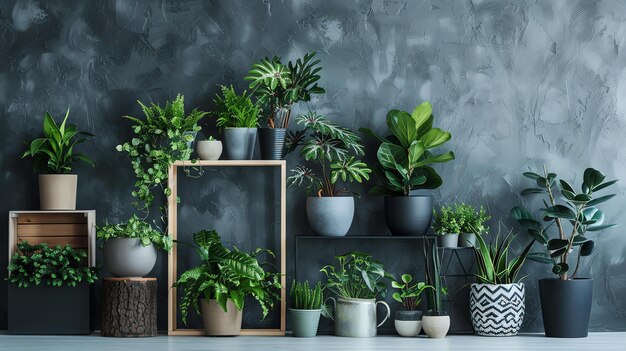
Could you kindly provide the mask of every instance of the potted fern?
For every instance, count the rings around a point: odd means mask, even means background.
[[[321,282],[319,282],[312,288],[307,281],[300,283],[294,280],[290,290],[290,304],[289,311],[292,323],[292,329],[294,337],[312,337],[316,336],[319,324],[320,317],[322,310],[323,299]]]
[[[309,196],[306,203],[306,210],[308,221],[316,234],[328,236],[342,236],[346,235],[352,223],[354,212],[354,198],[348,189],[340,186],[338,182],[361,182],[368,179],[371,171],[359,158],[364,155],[364,148],[358,135],[346,128],[340,126],[323,116],[313,112],[298,116],[297,121],[304,129],[296,132],[289,132],[285,146],[286,152],[290,152],[301,146],[300,155],[308,162],[318,167],[314,170],[305,165],[299,165],[293,169],[287,181],[289,187],[298,187],[305,191]]]
[[[86,155],[75,151],[75,147],[88,139],[85,138],[94,135],[90,133],[79,131],[76,124],[68,124],[69,108],[61,124],[57,124],[54,119],[47,111],[44,115],[43,126],[43,137],[35,139],[30,143],[26,151],[22,154],[22,158],[29,157],[33,159],[33,171],[39,174],[40,210],[76,210],[76,199],[78,175],[71,173],[74,164],[79,161],[83,162],[93,167],[95,163]]]
[[[412,285],[413,277],[409,274],[402,274],[400,280],[391,282],[392,288],[399,290],[393,293],[392,298],[401,303],[405,309],[396,311],[395,315],[394,324],[396,330],[399,335],[406,337],[414,337],[418,335],[422,328],[422,312],[420,308],[422,294],[425,290],[434,288],[423,282],[419,282]]]

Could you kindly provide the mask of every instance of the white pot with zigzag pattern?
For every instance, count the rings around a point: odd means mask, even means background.
[[[525,309],[525,288],[523,283],[517,283],[515,284],[501,284],[497,285],[489,284],[472,284],[470,290],[470,307],[472,323],[476,334],[483,336],[515,336],[519,331],[523,321]]]

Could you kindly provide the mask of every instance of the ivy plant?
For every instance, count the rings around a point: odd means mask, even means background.
[[[116,238],[138,238],[143,246],[148,246],[152,244],[170,253],[173,244],[171,236],[165,235],[158,230],[153,228],[151,224],[141,219],[135,215],[132,215],[127,222],[116,224],[107,224],[99,228],[97,232],[97,239],[106,240]]]
[[[221,86],[221,94],[218,94],[214,100],[218,110],[213,114],[217,117],[217,126],[222,128],[226,127],[241,128],[256,128],[258,124],[258,119],[262,110],[257,103],[252,102],[250,95],[245,90],[241,95],[237,94],[232,85],[228,86]]]
[[[320,271],[326,275],[327,279],[326,288],[338,296],[345,298],[352,298],[371,299],[386,295],[387,285],[384,280],[387,279],[394,279],[394,277],[385,271],[383,264],[379,261],[374,259],[372,255],[360,252],[351,252],[344,255],[334,256],[338,262],[337,266],[328,265],[323,267]]]

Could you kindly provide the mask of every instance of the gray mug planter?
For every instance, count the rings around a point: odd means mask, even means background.
[[[477,234],[471,233],[461,233],[460,235],[459,233],[459,238],[458,243],[460,247],[475,247],[477,242],[476,235]]]
[[[291,317],[293,336],[296,337],[315,337],[317,333],[322,309],[311,310],[299,309],[294,309],[288,308]]]
[[[335,315],[330,317],[335,323],[335,335],[346,337],[376,337],[378,328],[390,317],[391,311],[386,302],[373,299],[345,298],[339,297],[335,300],[332,296],[326,300],[332,300],[334,306],[333,310]],[[376,308],[379,303],[386,307],[387,313],[381,322],[377,324],[377,313]]]
[[[308,197],[306,203],[306,212],[309,223],[315,233],[324,236],[345,236],[350,228],[353,220],[355,207],[354,204],[354,198],[350,196],[344,197]]]
[[[458,247],[459,239],[459,235],[457,234],[443,234],[438,236],[439,242],[439,246],[445,248],[454,248]]]
[[[384,201],[384,206],[387,225],[393,235],[402,236],[422,236],[427,232],[430,226],[431,222],[433,207],[432,196],[428,195],[415,195],[411,196],[385,196]]]
[[[104,245],[103,256],[105,268],[110,272],[117,277],[142,277],[150,273],[156,263],[157,253],[156,247],[152,244],[144,247],[138,238],[113,238],[106,241]]]
[[[422,328],[422,311],[417,310],[413,311],[407,310],[398,310],[395,314],[394,325],[397,332],[400,336],[407,337],[413,337],[418,336]]]
[[[230,160],[249,160],[253,158],[256,141],[257,128],[224,128],[223,135],[226,157]]]
[[[470,288],[470,308],[472,324],[476,334],[483,336],[512,336],[517,335],[521,327],[524,318],[525,306],[525,293],[524,284],[520,283],[514,284],[472,284]]]

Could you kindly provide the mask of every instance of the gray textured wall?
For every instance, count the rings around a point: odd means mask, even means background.
[[[312,108],[352,128],[366,126],[383,130],[385,112],[391,108],[409,109],[425,99],[433,103],[438,125],[453,132],[449,148],[455,151],[458,160],[439,167],[446,183],[434,193],[438,201],[462,200],[487,205],[495,218],[507,219],[509,209],[518,201],[517,192],[524,184],[520,172],[546,164],[569,180],[588,166],[596,166],[612,177],[626,178],[626,156],[622,145],[626,124],[626,70],[625,49],[626,5],[619,1],[260,1],[1,1],[0,6],[0,138],[3,146],[0,156],[0,228],[7,228],[6,215],[10,209],[37,209],[37,184],[28,161],[18,159],[24,141],[38,134],[44,110],[59,116],[70,105],[73,120],[99,137],[85,147],[98,161],[97,169],[80,168],[80,208],[97,209],[99,220],[125,218],[131,209],[129,193],[133,182],[128,162],[113,146],[129,137],[128,124],[119,116],[138,113],[135,99],[161,101],[183,92],[189,105],[208,109],[217,84],[232,82],[239,87],[252,59],[275,54],[291,59],[312,50],[318,51],[324,67],[322,82],[328,93],[297,109]],[[189,224],[191,230],[205,225],[228,231],[232,224],[252,217],[272,193],[259,190],[272,177],[267,172],[258,177],[226,170],[217,180],[201,179],[201,195],[191,196],[181,221]],[[595,282],[592,330],[626,330],[626,238],[620,228],[598,235],[598,250],[583,269]],[[385,230],[381,198],[366,196],[359,200],[351,234],[378,234]],[[526,330],[541,330],[536,279],[548,275],[545,266],[529,265]],[[289,193],[288,236],[308,232],[302,195]],[[272,228],[273,220],[237,226],[234,242],[246,243],[246,237],[261,235],[258,228]],[[605,211],[612,222],[621,222],[619,210],[626,204],[624,182],[617,186],[620,194]],[[153,274],[161,278],[160,310],[165,312],[165,269],[163,256]],[[3,282],[0,291],[0,327],[6,327],[6,294]],[[6,240],[0,240],[0,267],[6,264]],[[387,260],[395,254],[377,247],[377,253]],[[164,328],[164,313],[160,314],[160,328]],[[356,188],[364,194],[368,185]],[[239,210],[244,201],[252,205]]]

